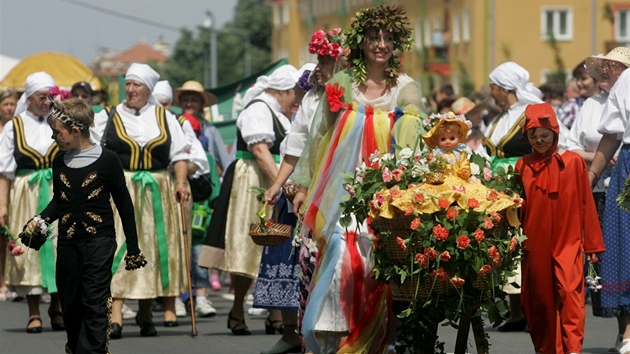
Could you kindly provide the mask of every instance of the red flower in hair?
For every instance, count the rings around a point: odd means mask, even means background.
[[[345,91],[343,87],[341,87],[337,84],[333,85],[327,84],[325,88],[327,101],[332,112],[338,112],[345,107],[345,103],[343,101],[343,95]]]

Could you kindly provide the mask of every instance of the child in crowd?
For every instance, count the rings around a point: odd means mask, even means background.
[[[23,243],[29,246],[37,234],[42,235],[52,221],[59,220],[59,234],[57,248],[56,278],[67,336],[66,353],[107,353],[110,329],[109,316],[111,309],[110,285],[112,277],[112,266],[116,244],[113,214],[110,202],[111,196],[121,216],[127,242],[126,270],[132,270],[147,265],[138,245],[133,205],[125,183],[122,165],[117,155],[90,141],[89,127],[93,125],[94,113],[89,105],[77,98],[71,98],[62,102],[49,96],[51,107],[48,122],[53,132],[52,137],[63,153],[57,155],[53,162],[53,199],[42,212],[28,222],[21,237]]]
[[[533,148],[532,153],[519,159],[516,165],[516,172],[520,175],[524,189],[524,203],[520,213],[524,233],[527,237],[524,246],[522,265],[522,304],[532,340],[537,353],[581,353],[584,334],[585,311],[584,304],[584,253],[589,261],[596,261],[596,254],[605,250],[600,226],[588,178],[588,171],[584,161],[578,154],[558,148],[559,125],[553,107],[548,103],[528,105],[525,111],[525,124],[521,130]]]

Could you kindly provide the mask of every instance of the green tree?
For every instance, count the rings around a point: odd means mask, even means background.
[[[239,0],[236,6],[234,19],[226,24],[223,28],[217,29],[217,83],[221,86],[237,81],[245,77],[246,46],[243,37],[232,33],[238,31],[245,31],[249,35],[251,42],[249,55],[251,59],[251,73],[255,72],[270,64],[271,58],[271,35],[272,27],[271,20],[272,14],[271,7],[257,0]],[[173,87],[178,87],[186,81],[195,80],[204,83],[209,65],[210,31],[199,25],[196,32],[182,28],[180,37],[175,44],[171,55],[167,60],[161,73],[162,77],[170,82]],[[231,27],[237,30],[230,31]]]

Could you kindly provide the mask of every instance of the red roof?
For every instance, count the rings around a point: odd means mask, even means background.
[[[166,55],[154,49],[142,41],[137,44],[123,52],[114,58],[113,59],[114,62],[122,62],[131,63],[133,62],[146,63],[150,61],[163,62],[167,59]]]

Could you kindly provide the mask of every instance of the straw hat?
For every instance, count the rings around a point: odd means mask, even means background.
[[[211,106],[215,104],[219,101],[216,96],[204,90],[202,84],[193,80],[185,82],[180,88],[175,89],[175,105],[180,105],[180,97],[182,93],[187,92],[196,92],[200,94],[204,101],[203,102],[202,107]]]
[[[460,132],[460,142],[464,141],[468,135],[470,128],[466,122],[462,120],[456,118],[451,111],[449,114],[454,116],[447,118],[440,119],[431,130],[422,136],[423,139],[427,145],[431,148],[435,148],[436,144],[432,137],[439,131],[439,129],[442,125],[446,123],[453,123],[459,126]]]
[[[625,47],[616,47],[609,52],[605,55],[601,55],[591,56],[586,59],[586,66],[589,72],[593,77],[599,81],[601,80],[601,65],[603,64],[603,60],[607,60],[621,63],[627,67],[630,67],[630,49]]]
[[[488,97],[484,98],[483,100],[476,104],[473,101],[466,97],[461,97],[454,101],[451,107],[452,111],[457,115],[473,116],[483,110],[489,101]]]

